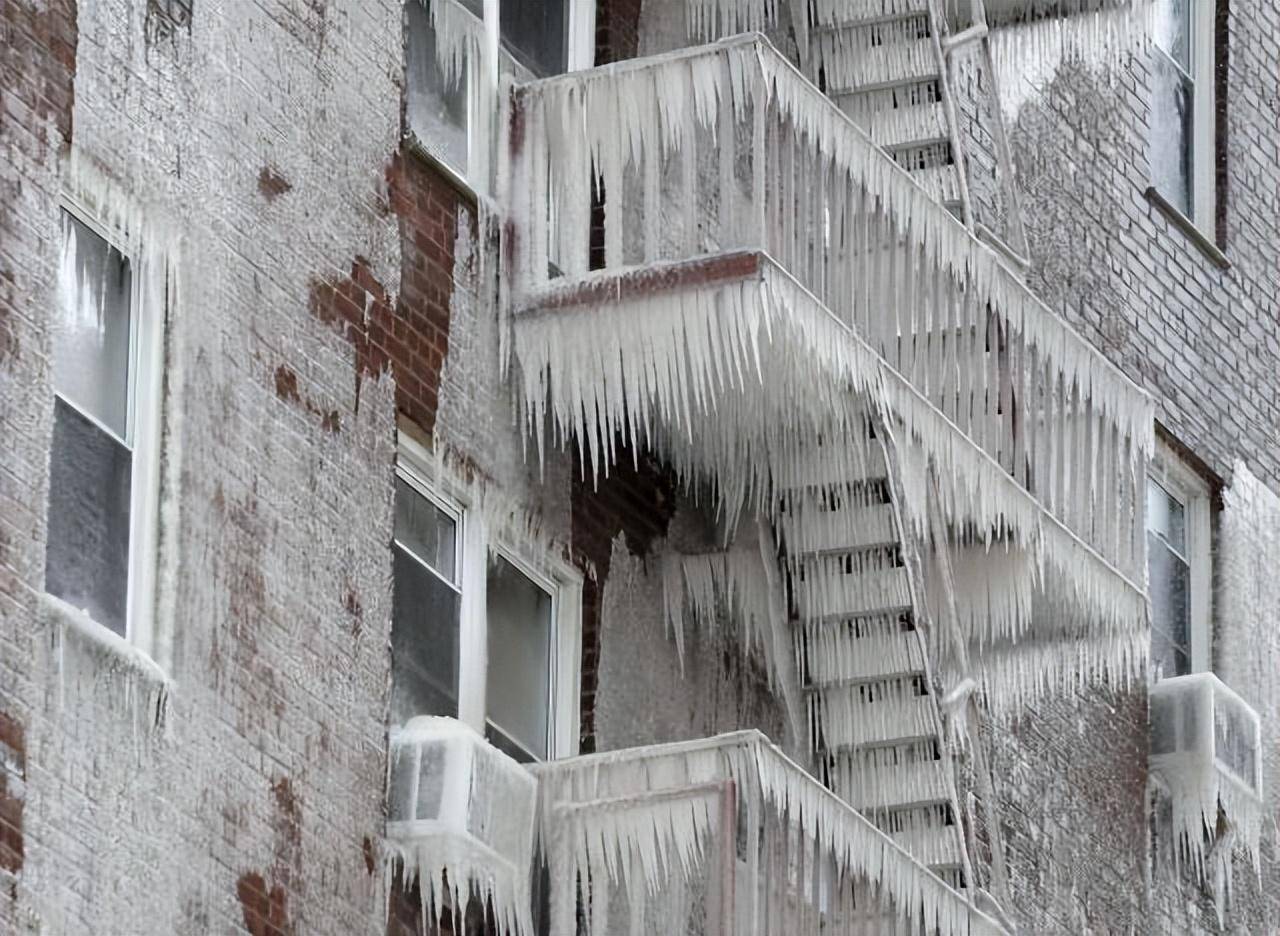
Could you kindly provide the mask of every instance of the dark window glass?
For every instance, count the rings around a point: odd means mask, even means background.
[[[487,585],[488,648],[487,693],[487,734],[491,742],[517,760],[545,759],[549,753],[552,629],[552,596],[505,559],[497,557],[489,562]]]
[[[567,70],[567,0],[502,0],[500,17],[501,35],[503,43],[514,56],[538,76],[558,75]]]
[[[129,560],[131,453],[119,440],[63,400],[56,397],[50,472],[48,525],[46,547],[46,591],[83,610],[97,621],[124,637],[126,629]]]

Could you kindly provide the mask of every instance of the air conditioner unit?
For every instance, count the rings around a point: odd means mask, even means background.
[[[1193,784],[1202,789],[1204,779],[1226,780],[1229,788],[1219,795],[1245,797],[1260,803],[1262,794],[1262,765],[1259,717],[1253,708],[1210,672],[1162,679],[1150,691],[1151,751],[1151,770],[1173,790],[1182,790]]]
[[[387,845],[391,853],[402,861],[405,873],[418,879],[422,888],[424,912],[429,902],[439,914],[442,896],[457,910],[472,894],[492,904],[506,930],[530,933],[531,881],[538,782],[527,769],[494,747],[470,727],[452,718],[424,717],[413,718],[404,726],[390,730],[389,744]]]

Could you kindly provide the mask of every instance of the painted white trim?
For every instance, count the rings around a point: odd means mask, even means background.
[[[1191,673],[1212,671],[1212,553],[1209,485],[1177,456],[1166,443],[1157,439],[1157,447],[1148,471],[1148,476],[1183,505],[1187,555],[1190,571],[1190,611]]]
[[[568,34],[567,57],[567,71],[585,70],[594,67],[596,8],[595,0],[569,0],[567,14],[568,19],[567,28]]]
[[[162,264],[160,269],[149,269],[135,232],[116,231],[101,220],[74,191],[63,190],[59,207],[128,260],[131,272],[129,353],[127,362],[125,439],[120,440],[130,453],[129,555],[124,638],[148,656],[153,656],[158,642],[155,630],[155,613],[159,502],[160,449],[162,436],[161,401],[163,390],[164,304],[171,298],[167,285],[168,269]],[[118,436],[69,400],[62,399],[113,437]],[[156,308],[150,298],[159,296],[162,308]],[[160,289],[154,288],[153,277],[159,280]],[[99,621],[93,624],[111,631]]]
[[[548,752],[550,759],[577,756],[580,732],[580,675],[582,636],[582,574],[556,555],[542,552],[535,554],[491,532],[467,485],[455,476],[419,442],[401,431],[398,435],[397,475],[456,521],[459,539],[456,548],[457,578],[461,591],[459,622],[458,719],[483,735],[486,727],[487,693],[487,581],[489,552],[501,556],[552,596],[552,640]]]
[[[1216,3],[1211,0],[1192,0],[1192,24],[1191,49],[1194,90],[1193,110],[1191,199],[1194,225],[1213,239],[1216,201],[1215,104]]]

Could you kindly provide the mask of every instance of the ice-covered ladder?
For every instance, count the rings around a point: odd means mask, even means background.
[[[865,438],[845,441],[868,449],[859,477],[849,477],[847,456],[834,450],[835,440],[806,453],[803,470],[782,489],[778,527],[790,583],[791,621],[806,699],[812,751],[828,786],[957,890],[973,881],[964,841],[954,779],[921,631],[920,589],[913,584],[884,450],[868,415]]]
[[[983,0],[855,0],[842,6],[848,17],[809,26],[805,69],[811,78],[901,166],[911,172],[925,189],[1019,267],[1025,267],[1026,243],[1012,175],[1012,164],[993,77],[985,86],[994,112],[990,127],[1000,179],[1009,208],[1005,236],[989,229],[976,218],[965,172],[962,133],[957,115],[952,54],[976,42],[982,66],[990,77],[994,72]],[[966,4],[968,26],[951,33],[952,18],[946,11]]]

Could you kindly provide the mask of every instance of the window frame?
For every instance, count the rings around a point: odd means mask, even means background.
[[[50,377],[51,394],[125,446],[130,454],[128,577],[123,639],[154,659],[159,641],[155,629],[156,582],[159,561],[158,543],[161,419],[164,368],[163,353],[165,309],[153,308],[147,297],[158,295],[167,303],[167,290],[153,290],[153,277],[166,277],[167,270],[149,268],[146,254],[137,239],[109,225],[76,192],[64,189],[59,198],[59,222],[64,212],[129,261],[131,275],[129,320],[130,326],[124,439],[58,391],[54,375]],[[92,621],[93,625],[117,637],[116,632],[103,622]]]
[[[533,550],[489,529],[472,488],[441,470],[430,470],[441,463],[417,441],[400,432],[395,474],[447,514],[456,516],[458,549],[455,554],[460,601],[458,647],[458,718],[485,737],[487,722],[487,579],[490,554],[500,556],[551,596],[552,610],[547,749],[549,760],[575,756],[579,746],[582,574],[573,566],[551,553]]]
[[[511,74],[522,73],[520,81],[537,80],[538,76],[502,42],[500,0],[492,0],[492,15],[497,18],[492,27],[499,59],[490,73],[486,61],[489,53],[488,25],[484,17],[479,17],[460,0],[429,0],[452,5],[459,12],[475,20],[475,28],[480,38],[480,62],[464,62],[465,99],[467,151],[466,166],[457,166],[418,134],[406,119],[404,134],[460,187],[471,193],[489,194],[491,169],[499,159],[496,150],[500,137],[497,119],[504,66],[509,66]],[[566,73],[594,67],[595,50],[595,0],[566,0]],[[425,13],[429,23],[431,14],[428,9]],[[486,3],[486,13],[490,13],[490,3]],[[405,0],[410,3],[422,0]]]
[[[1190,644],[1189,673],[1212,672],[1212,572],[1211,493],[1209,484],[1174,452],[1167,443],[1159,440],[1147,473],[1148,482],[1156,484],[1183,507],[1186,556],[1189,568],[1189,592],[1190,604],[1188,621]],[[1144,516],[1144,540],[1148,533],[1148,525]]]
[[[1216,161],[1216,106],[1217,86],[1215,70],[1217,46],[1217,28],[1216,3],[1209,0],[1190,0],[1188,50],[1190,69],[1189,73],[1158,43],[1153,42],[1153,54],[1164,58],[1170,66],[1190,82],[1192,95],[1191,112],[1192,125],[1190,137],[1183,145],[1189,149],[1191,165],[1188,181],[1188,214],[1167,197],[1173,193],[1162,192],[1153,177],[1151,187],[1160,197],[1167,209],[1180,215],[1213,244],[1215,240],[1217,189]],[[1148,148],[1149,163],[1151,154],[1149,140]]]

